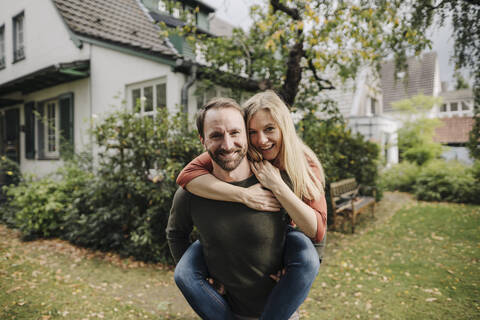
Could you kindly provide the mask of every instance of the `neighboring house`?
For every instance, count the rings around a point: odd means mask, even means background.
[[[443,101],[436,111],[436,117],[440,118],[453,117],[466,117],[473,118],[473,110],[474,100],[473,93],[472,89],[460,89],[462,90],[451,91],[447,91],[441,92],[440,96],[441,96]]]
[[[337,89],[327,92],[326,96],[337,102],[339,110],[346,120],[348,125],[353,131],[362,134],[367,139],[380,145],[384,162],[388,165],[398,162],[397,129],[401,126],[404,116],[393,108],[392,103],[421,94],[428,96],[442,97],[443,103],[432,107],[428,112],[428,116],[433,118],[460,117],[460,120],[445,121],[448,131],[436,131],[442,133],[442,138],[436,136],[436,140],[450,146],[449,151],[445,154],[445,158],[457,158],[469,162],[464,145],[468,136],[468,133],[462,135],[462,141],[447,138],[453,131],[462,132],[470,128],[473,114],[473,97],[472,90],[466,89],[455,91],[445,91],[440,80],[440,74],[437,55],[434,51],[418,57],[407,58],[407,67],[405,71],[396,72],[394,60],[386,61],[381,67],[378,78],[371,69],[365,69],[360,72],[356,80],[337,85]]]
[[[457,160],[469,164],[474,163],[469,154],[469,149],[465,146],[469,139],[469,133],[473,126],[474,119],[471,117],[453,117],[451,118],[445,118],[441,119],[442,123],[440,127],[436,128],[434,140],[448,147],[446,151],[443,152],[442,157],[448,160]]]
[[[455,159],[469,164],[473,164],[473,160],[470,156],[466,145],[469,140],[469,134],[473,126],[474,121],[473,116],[473,109],[474,101],[472,89],[462,89],[460,90],[443,92],[439,95],[443,98],[443,102],[439,107],[436,116],[441,119],[442,125],[436,129],[434,140],[448,147],[442,156],[447,159]]]
[[[77,152],[92,145],[88,134],[92,121],[99,121],[107,112],[115,110],[112,106],[131,108],[141,100],[141,115],[154,115],[162,107],[176,112],[181,107],[190,114],[194,114],[199,104],[195,91],[196,77],[192,75],[192,63],[185,63],[191,58],[180,40],[176,42],[159,37],[160,29],[155,25],[151,6],[161,7],[163,1],[117,0],[1,0],[0,5],[0,153],[18,161],[22,171],[42,176],[54,170],[60,164],[60,140],[67,140]],[[182,1],[177,8],[184,9],[200,8],[192,13],[199,26],[209,32],[209,15],[214,10],[200,1]],[[170,20],[179,23],[175,16]]]
[[[416,95],[420,94],[437,97],[442,92],[442,87],[440,77],[440,71],[436,52],[424,53],[421,57],[411,57],[407,59],[407,67],[406,71],[396,72],[393,59],[382,64],[380,72],[381,86],[383,105],[383,110],[384,114],[388,114],[394,116],[398,116],[398,112],[393,108],[392,103],[398,101],[410,98]],[[438,106],[434,106],[428,115],[432,116],[435,114]]]
[[[387,167],[398,162],[397,131],[398,125],[398,121],[390,116],[383,113],[383,108],[382,97],[379,80],[371,68],[364,68],[359,74],[355,81],[350,80],[343,84],[336,84],[337,89],[326,92],[325,95],[336,102],[340,112],[346,120],[348,126],[354,133],[358,133],[364,136],[366,140],[379,144],[381,152],[381,158]]]
[[[471,89],[465,89],[454,91],[446,91],[446,86],[441,84],[437,54],[434,52],[424,54],[420,57],[412,57],[407,60],[407,68],[406,72],[397,73],[397,81],[394,77],[395,73],[394,61],[388,61],[382,65],[381,73],[381,85],[383,100],[383,108],[384,114],[388,114],[401,119],[403,117],[391,107],[393,102],[405,99],[410,98],[420,93],[427,96],[441,97],[443,101],[441,104],[433,106],[427,115],[432,118],[440,118],[442,121],[442,126],[437,128],[434,140],[450,147],[444,152],[443,157],[447,159],[458,159],[468,163],[472,162],[468,155],[468,151],[464,144],[468,141],[468,135],[472,127],[473,119],[473,103],[474,105],[473,93]]]

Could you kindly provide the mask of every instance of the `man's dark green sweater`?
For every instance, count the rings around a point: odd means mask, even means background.
[[[263,212],[254,210],[242,204],[207,199],[196,196],[179,187],[175,195],[166,231],[169,246],[176,264],[190,245],[189,237],[194,225],[196,226],[203,249],[206,264],[209,272],[209,276],[224,284],[226,291],[226,299],[234,313],[244,316],[257,317],[261,315],[269,294],[276,283],[268,276],[280,270],[282,266],[282,257],[288,220],[285,211],[275,212]],[[259,182],[254,175],[247,179],[233,184],[243,187],[249,187]]]

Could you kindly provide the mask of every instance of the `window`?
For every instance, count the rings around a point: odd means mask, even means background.
[[[58,113],[59,115],[58,108],[58,101],[51,101],[46,104],[45,111],[45,117],[44,124],[45,122],[44,131],[44,135],[46,138],[46,146],[45,155],[50,158],[59,156],[58,150],[59,142],[59,135],[58,124],[59,120]]]
[[[370,114],[375,115],[377,112],[377,100],[373,98],[371,98],[370,101]]]
[[[6,64],[5,59],[5,43],[4,26],[0,26],[0,69],[6,68],[5,67]]]
[[[442,104],[442,106],[440,108],[440,112],[446,112],[447,110],[447,105],[446,104]]]
[[[166,94],[167,90],[165,80],[164,79],[160,80],[156,80],[147,82],[129,87],[128,90],[130,97],[130,101],[132,109],[135,112],[140,114],[144,116],[155,116],[158,111],[163,108],[166,108],[167,104],[167,98]]]
[[[157,6],[157,7],[160,12],[165,12],[167,11],[167,7],[164,1],[160,0],[159,0]]]
[[[14,62],[24,59],[25,58],[24,35],[25,37],[24,30],[24,14],[23,12],[13,18],[13,52]]]
[[[73,148],[73,118],[74,114],[73,105],[73,93],[67,93],[56,98],[41,102],[37,104],[30,102],[25,105],[26,142],[26,158],[34,159],[35,150],[33,150],[35,140],[36,142],[38,154],[38,159],[58,159],[61,153],[65,151],[71,151],[66,148]],[[36,124],[33,120],[34,108],[37,111]],[[36,131],[33,129],[36,125]],[[37,136],[35,138],[35,131]]]
[[[458,103],[454,102],[452,103],[450,103],[450,111],[458,111]]]
[[[470,110],[470,108],[468,104],[466,102],[462,101],[461,103],[462,107],[462,111],[466,111]]]

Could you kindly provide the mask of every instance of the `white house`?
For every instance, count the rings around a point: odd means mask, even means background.
[[[22,171],[42,176],[52,171],[59,165],[61,136],[72,144],[77,152],[92,144],[87,133],[93,119],[100,118],[115,107],[125,106],[131,109],[139,97],[144,97],[140,112],[145,115],[153,115],[161,108],[167,108],[172,111],[182,109],[193,115],[205,98],[201,97],[198,102],[195,93],[195,77],[192,72],[193,64],[188,62],[185,45],[182,39],[164,39],[159,36],[159,29],[155,24],[155,13],[162,12],[163,1],[116,0],[1,0],[0,5],[0,152],[19,162]],[[209,32],[209,14],[215,10],[200,1],[180,1],[178,6],[191,12],[201,28]],[[170,22],[179,23],[178,17],[170,17]],[[169,16],[164,14],[163,19]]]
[[[443,103],[432,107],[428,112],[429,117],[442,119],[443,124],[437,131],[437,135],[434,140],[450,147],[443,157],[450,159],[459,159],[465,162],[472,162],[464,145],[468,139],[468,133],[471,129],[473,121],[473,94],[471,89],[466,89],[454,91],[447,91],[443,88],[440,79],[438,60],[436,52],[428,52],[419,57],[411,57],[407,59],[407,70],[396,73],[394,61],[390,60],[383,63],[378,76],[371,70],[367,68],[360,72],[356,81],[348,81],[344,84],[339,84],[335,90],[327,92],[327,96],[338,103],[338,107],[352,131],[360,133],[367,139],[380,145],[385,163],[389,165],[398,162],[397,129],[401,127],[403,116],[392,107],[392,103],[421,94],[428,96],[442,97]]]
[[[364,68],[359,74],[355,81],[349,80],[343,84],[339,83],[334,90],[326,92],[327,97],[337,102],[338,109],[345,119],[349,128],[355,133],[359,133],[366,139],[379,145],[381,152],[381,158],[387,166],[391,165],[398,162],[397,131],[400,122],[393,117],[388,115],[383,112],[383,101],[380,80],[374,71],[370,68]]]
[[[391,115],[398,118],[399,114],[392,107],[393,102],[409,98],[420,93],[428,96],[441,97],[443,101],[440,105],[434,105],[427,115],[432,118],[439,118],[442,122],[441,126],[437,128],[434,140],[443,144],[448,147],[442,156],[447,159],[456,159],[468,163],[472,163],[465,145],[468,140],[468,136],[473,124],[473,116],[474,104],[473,93],[471,89],[466,89],[450,91],[446,91],[446,86],[442,86],[437,55],[435,52],[423,54],[421,57],[412,57],[407,60],[407,71],[396,75],[398,79],[394,80],[395,70],[393,61],[388,61],[382,65],[381,76],[383,107],[384,114]]]

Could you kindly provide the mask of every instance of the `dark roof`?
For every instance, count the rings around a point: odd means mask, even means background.
[[[20,91],[24,94],[61,84],[81,79],[89,76],[90,68],[90,62],[87,60],[82,60],[64,63],[55,64],[41,69],[7,82],[0,85],[0,95],[6,94],[18,91]]]
[[[156,23],[161,22],[163,22],[169,27],[175,28],[179,26],[182,27],[187,24],[185,22],[172,16],[157,12],[153,11],[149,11],[149,13],[151,17]],[[208,31],[203,29],[197,26],[197,30],[202,33],[213,35]]]
[[[70,29],[75,34],[124,46],[134,49],[157,55],[176,57],[178,56],[176,52],[165,40],[160,38],[158,28],[143,9],[137,0],[53,0],[61,15]]]
[[[408,66],[403,79],[397,78],[395,81],[395,64],[393,59],[382,64],[380,74],[383,99],[383,111],[386,112],[392,111],[391,103],[397,101],[409,98],[420,93],[430,96],[434,94],[435,69],[436,69],[437,54],[434,52],[424,54],[422,57],[412,57],[407,59]]]
[[[474,121],[472,117],[454,117],[450,118],[445,118],[441,119],[442,125],[436,128],[435,132],[434,141],[445,144],[466,143],[469,139],[469,132],[471,131]]]
[[[182,2],[191,6],[195,8],[196,7],[198,6],[200,10],[205,11],[206,11],[209,13],[214,12],[215,10],[215,8],[204,2],[199,0],[179,0]]]

